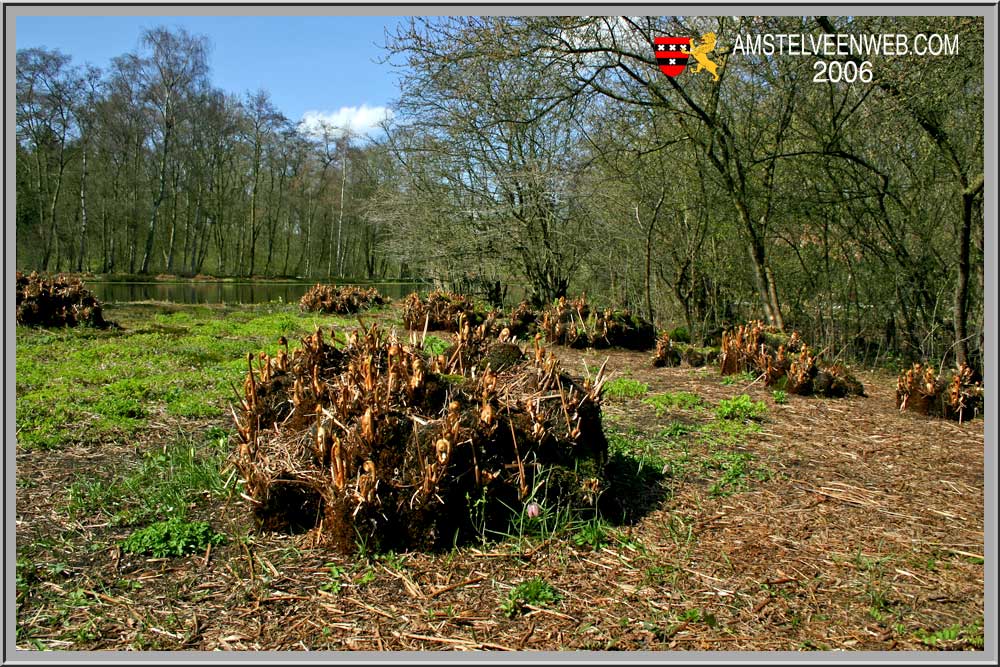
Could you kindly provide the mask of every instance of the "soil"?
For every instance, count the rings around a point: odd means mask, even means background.
[[[652,650],[753,651],[816,650],[927,650],[932,645],[920,639],[945,628],[982,626],[984,607],[984,434],[982,418],[962,424],[900,412],[895,407],[895,377],[883,372],[856,372],[869,396],[829,399],[792,396],[779,405],[765,386],[725,385],[717,367],[652,368],[651,353],[556,349],[563,368],[574,373],[600,366],[648,384],[650,393],[691,391],[712,404],[745,392],[769,406],[763,428],[739,445],[771,473],[731,496],[715,496],[699,475],[666,480],[661,502],[596,548],[570,539],[512,541],[435,553],[414,552],[369,559],[340,556],[314,544],[310,534],[255,533],[246,503],[236,494],[225,502],[199,505],[198,515],[229,536],[248,535],[192,556],[156,560],[122,553],[117,545],[130,531],[101,520],[73,520],[65,512],[68,485],[83,475],[105,478],[138,461],[142,451],[164,443],[176,426],[164,417],[134,445],[113,443],[55,451],[17,452],[17,554],[33,560],[35,573],[26,593],[18,592],[18,647],[82,650],[487,650],[491,651]],[[708,421],[711,411],[672,410],[658,417],[653,407],[635,400],[606,400],[606,420],[653,433],[676,421]],[[558,592],[559,600],[510,619],[499,610],[515,585],[540,576]],[[932,648],[982,650],[965,633],[940,640]],[[185,422],[184,428],[207,428],[210,424]],[[691,456],[706,456],[694,442]]]

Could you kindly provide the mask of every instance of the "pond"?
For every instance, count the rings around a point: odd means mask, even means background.
[[[249,304],[274,302],[295,303],[317,282],[282,282],[260,281],[230,282],[226,281],[182,282],[155,281],[143,282],[113,282],[87,281],[86,286],[101,303],[149,301],[161,301],[186,304],[210,304],[214,303]],[[399,299],[414,291],[419,291],[429,288],[425,283],[404,282],[377,283],[336,283],[358,285],[362,287],[375,287],[380,293],[393,299]]]

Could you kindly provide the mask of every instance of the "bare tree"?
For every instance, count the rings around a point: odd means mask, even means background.
[[[79,80],[69,66],[70,58],[60,52],[41,49],[19,50],[16,57],[16,96],[18,141],[29,145],[33,164],[33,185],[39,234],[42,241],[41,268],[47,271],[59,234],[57,207],[70,157],[69,145],[77,129],[73,112],[80,88]]]
[[[152,203],[140,273],[148,273],[156,234],[159,209],[165,197],[174,131],[177,118],[178,109],[204,81],[208,71],[207,58],[208,45],[206,38],[192,35],[182,28],[172,31],[162,26],[143,32],[142,43],[149,51],[149,56],[143,59],[141,73],[147,101],[155,116],[160,135],[160,157],[158,171],[158,187]]]

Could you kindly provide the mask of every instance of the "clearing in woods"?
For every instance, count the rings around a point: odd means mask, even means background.
[[[17,329],[17,648],[96,650],[631,650],[982,650],[984,595],[984,435],[982,418],[963,424],[897,412],[894,400],[895,374],[855,369],[869,396],[834,399],[785,396],[747,378],[720,378],[717,366],[652,369],[648,352],[554,349],[564,369],[577,375],[606,363],[614,378],[603,401],[604,423],[613,455],[632,464],[633,520],[619,524],[597,520],[559,525],[555,534],[537,530],[440,553],[360,553],[346,557],[314,545],[309,534],[257,534],[231,468],[224,466],[234,425],[228,406],[242,380],[246,352],[275,351],[281,334],[294,344],[319,323],[347,328],[358,320],[299,313],[295,306],[215,307],[147,303],[106,309],[122,331]],[[122,544],[142,528],[175,515],[188,522],[205,521],[226,541],[205,541],[195,554],[156,556],[133,554]],[[386,306],[373,316],[399,326],[399,310]]]

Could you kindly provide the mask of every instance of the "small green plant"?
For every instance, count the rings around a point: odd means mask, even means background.
[[[608,397],[621,399],[636,398],[644,396],[648,390],[648,385],[633,379],[627,378],[617,378],[606,383],[604,387],[604,395]]]
[[[700,622],[702,615],[701,610],[696,608],[690,608],[692,609],[687,609],[680,613],[678,617],[681,622]]]
[[[375,559],[383,563],[388,568],[392,570],[399,571],[403,569],[405,559],[404,555],[395,553],[395,552],[391,550],[385,553],[376,555]]]
[[[930,647],[939,647],[960,642],[967,644],[974,649],[981,650],[984,646],[984,637],[982,624],[978,622],[975,624],[966,626],[954,625],[931,632],[923,629],[918,629],[915,634],[922,643]]]
[[[552,586],[538,576],[518,584],[509,594],[507,598],[502,604],[500,609],[508,618],[513,618],[524,613],[525,605],[539,607],[556,602],[561,597]]]
[[[423,342],[423,351],[433,358],[444,353],[450,346],[449,342],[435,335],[427,335]]]
[[[360,576],[355,583],[360,587],[365,586],[375,580],[376,574],[374,570],[369,567]]]
[[[485,486],[480,492],[478,497],[472,498],[470,493],[466,491],[466,502],[469,509],[469,518],[476,533],[482,541],[486,539],[486,513],[488,502]],[[457,528],[453,538],[453,549],[458,547],[459,532]]]
[[[663,566],[649,566],[644,570],[642,580],[643,585],[652,586],[662,586],[671,572],[670,568]]]
[[[579,547],[588,546],[594,549],[598,549],[606,542],[608,535],[607,526],[597,518],[580,524],[576,529],[572,537],[574,543]]]
[[[757,378],[757,376],[748,371],[737,373],[723,377],[722,382],[723,384],[728,386],[741,385],[746,385],[754,382]]]
[[[672,422],[668,427],[661,432],[661,436],[668,438],[678,438],[689,434],[695,431],[693,427],[687,424],[680,422]]]
[[[743,421],[761,421],[767,413],[767,407],[763,401],[753,402],[746,393],[731,399],[724,399],[720,401],[715,413],[718,419]]]
[[[662,416],[668,409],[679,409],[690,410],[700,408],[703,404],[702,398],[692,392],[682,391],[678,391],[651,395],[642,402],[655,408],[657,416]]]
[[[225,536],[215,532],[207,522],[189,522],[177,517],[173,518],[155,523],[134,532],[122,542],[121,547],[125,552],[137,554],[150,554],[157,557],[181,556],[187,553],[205,551],[209,545],[216,545],[225,543]]]
[[[783,404],[787,403],[788,395],[786,391],[780,389],[772,391],[772,398],[776,404]]]
[[[343,577],[345,570],[341,567],[333,563],[327,563],[326,566],[328,568],[330,579],[320,586],[320,590],[326,591],[335,595],[339,593],[343,584]]]

